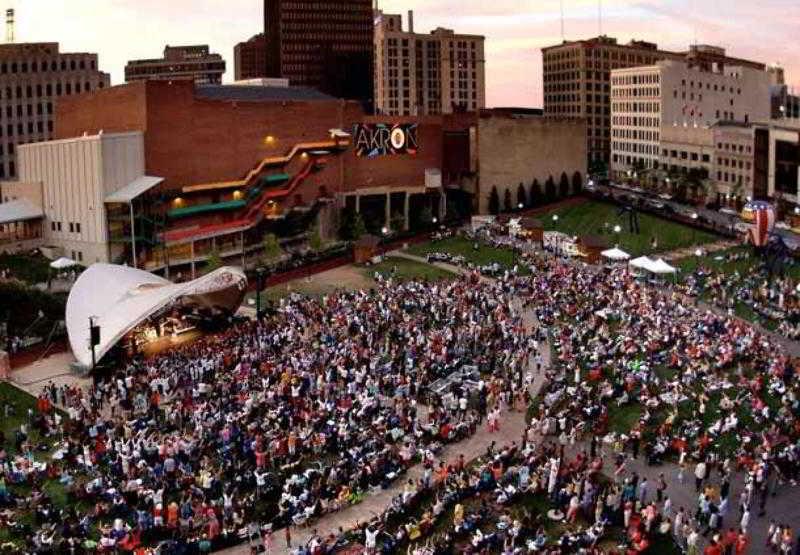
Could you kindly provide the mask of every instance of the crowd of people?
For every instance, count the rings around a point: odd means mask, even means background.
[[[643,552],[656,542],[673,541],[688,553],[744,555],[748,551],[751,520],[766,515],[771,496],[800,478],[800,376],[782,347],[742,321],[692,306],[678,287],[653,288],[624,269],[593,268],[518,245],[519,267],[498,269],[493,280],[478,279],[477,273],[448,282],[379,280],[371,291],[340,292],[317,300],[292,294],[264,321],[238,321],[228,330],[149,359],[137,359],[88,389],[47,386],[14,438],[0,438],[0,526],[13,531],[19,551],[114,551],[161,545],[171,552],[204,552],[251,537],[271,538],[271,530],[306,524],[400,481],[411,464],[424,463],[423,477],[407,482],[385,513],[361,529],[367,552],[394,552],[404,546],[427,553],[490,552],[594,553],[600,542],[626,555]],[[443,445],[472,435],[480,424],[496,430],[502,410],[522,410],[529,404],[523,385],[527,372],[544,372],[546,382],[532,409],[529,428],[519,442],[489,449],[480,463],[438,460]],[[548,368],[539,363],[540,332],[526,325],[522,312],[530,310],[549,335],[556,356]],[[785,554],[793,547],[792,526],[776,518],[768,533],[769,546]],[[674,461],[679,471],[661,475],[653,485],[632,468],[641,457],[649,466]],[[345,535],[312,539],[297,551],[316,555],[337,550]],[[675,487],[694,480],[697,506],[673,506],[670,494]],[[523,495],[544,498],[548,513],[527,513],[516,503]],[[431,387],[447,381],[447,395],[429,395]],[[56,503],[54,483],[64,490],[67,506]],[[476,376],[450,384],[450,375]],[[445,533],[432,532],[446,518]]]
[[[466,278],[442,283],[384,281],[370,291],[342,292],[317,300],[294,295],[264,322],[240,322],[225,332],[147,360],[137,360],[91,389],[45,387],[37,410],[14,438],[14,449],[0,453],[2,523],[26,538],[28,551],[151,546],[163,541],[214,549],[230,541],[253,520],[276,527],[308,522],[323,514],[360,501],[369,491],[386,487],[418,460],[433,457],[442,444],[468,436],[484,418],[492,418],[501,403],[513,402],[513,378],[529,357],[528,332],[512,305],[512,294],[500,284]],[[481,378],[474,388],[463,388],[454,404],[435,403],[424,408],[416,403],[430,384],[468,364],[479,367]],[[55,481],[64,487],[69,505],[56,507],[50,485]],[[50,440],[56,442],[50,463],[39,454]],[[35,526],[29,526],[20,515],[29,510],[35,514]],[[30,441],[34,429],[43,442]]]
[[[797,265],[793,258],[787,258],[781,262],[782,272],[771,275],[763,261],[754,259],[755,255],[748,249],[733,249],[721,254],[711,254],[723,265],[741,264],[749,270],[743,272],[738,269],[731,272],[718,271],[701,262],[687,279],[686,289],[692,296],[702,296],[714,305],[734,314],[738,304],[745,304],[756,316],[760,322],[774,328],[777,333],[792,340],[800,340],[800,292],[797,288],[800,284],[790,276],[796,271]]]

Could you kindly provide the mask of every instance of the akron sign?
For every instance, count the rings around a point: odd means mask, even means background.
[[[356,155],[362,157],[372,157],[403,154],[416,155],[418,149],[417,124],[355,124],[354,129],[354,144]]]

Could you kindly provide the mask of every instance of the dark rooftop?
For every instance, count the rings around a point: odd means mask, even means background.
[[[282,101],[326,101],[335,100],[335,98],[309,87],[292,86],[288,87],[224,85],[205,85],[196,87],[196,97],[213,100],[222,100],[246,102]]]

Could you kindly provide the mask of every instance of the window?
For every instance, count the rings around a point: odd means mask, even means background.
[[[72,233],[74,232],[74,226],[73,222],[69,222],[69,232]]]
[[[81,233],[81,224],[78,222],[76,222],[75,225],[75,232],[77,233]]]

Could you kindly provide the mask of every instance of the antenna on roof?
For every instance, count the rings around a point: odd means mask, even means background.
[[[12,8],[6,10],[6,43],[15,43],[15,10]]]
[[[564,24],[564,5],[563,0],[560,0],[560,17],[561,33],[562,43],[565,39]]]
[[[601,36],[603,35],[602,24],[602,0],[598,0],[598,35]]]

